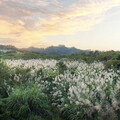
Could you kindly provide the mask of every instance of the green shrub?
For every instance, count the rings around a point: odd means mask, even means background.
[[[119,70],[120,68],[120,60],[110,60],[106,62],[104,62],[105,68],[106,69],[110,69]]]
[[[11,68],[7,67],[6,63],[2,60],[0,60],[0,83],[1,85],[4,81],[5,80],[9,78],[10,74],[10,69]]]
[[[67,67],[64,63],[64,62],[61,61],[56,64],[56,65],[58,69],[59,73],[59,74],[63,74],[66,69],[67,71]]]
[[[4,101],[6,104],[6,110],[10,112],[10,116],[16,120],[25,120],[23,119],[28,120],[26,119],[30,120],[31,116],[36,116],[40,115],[39,116],[44,118],[46,115],[46,119],[49,118],[49,120],[50,120],[50,115],[48,101],[47,95],[46,97],[42,92],[42,90],[37,87],[37,85],[32,84],[34,83],[29,83],[27,87],[23,85],[22,85],[18,88],[17,88],[11,92],[9,96]]]
[[[10,68],[9,68],[3,60],[0,60],[0,97],[7,97],[8,96],[6,90],[7,92],[7,86],[6,86],[9,81],[10,76],[11,72]]]
[[[28,81],[31,76],[31,72],[30,74],[31,68],[24,68],[24,65],[19,66],[21,67],[16,67],[14,70],[14,76],[16,73],[17,77],[18,75],[20,79],[20,83],[24,84],[24,83],[28,82]]]

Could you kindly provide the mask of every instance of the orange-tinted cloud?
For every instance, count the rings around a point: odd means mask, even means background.
[[[26,47],[40,43],[44,43],[43,36],[48,35],[69,34],[73,34],[76,32],[80,31],[84,31],[92,29],[92,26],[96,25],[96,24],[101,22],[104,18],[105,12],[110,9],[117,6],[120,6],[120,0],[80,0],[74,1],[70,3],[67,1],[61,0],[61,2],[56,0],[25,0],[27,1],[21,0],[0,0],[0,42],[2,38],[9,38],[8,43],[17,45],[19,47]]]

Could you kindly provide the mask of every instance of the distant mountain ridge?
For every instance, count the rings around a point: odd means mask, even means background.
[[[49,53],[64,54],[79,54],[83,52],[85,53],[89,53],[91,51],[87,50],[81,50],[74,47],[72,47],[70,48],[63,45],[56,46],[52,46],[45,48],[40,48],[32,47],[19,49],[11,45],[0,45],[0,50],[17,50],[17,51],[21,50],[34,52],[43,53],[49,54]]]
[[[80,54],[82,52],[88,53],[90,51],[86,50],[81,50],[74,47],[69,48],[63,45],[58,45],[60,46],[51,46],[47,48],[37,48],[33,47],[25,48],[21,49],[23,50],[35,52],[44,53],[51,53],[64,54],[70,54],[75,53]]]
[[[3,50],[17,50],[17,48],[11,45],[0,45],[0,49]]]

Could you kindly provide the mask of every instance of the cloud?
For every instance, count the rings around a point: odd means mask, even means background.
[[[11,39],[7,38],[0,38],[0,43],[2,44],[6,44],[7,42],[7,44],[11,41],[13,41]]]
[[[104,20],[104,18],[106,11],[114,7],[119,6],[120,6],[120,0],[74,0],[70,1],[56,0],[0,0],[0,38],[9,38],[15,40],[17,45],[19,46],[26,45],[31,45],[36,43],[39,44],[44,41],[42,36],[48,35],[69,34],[73,34],[76,33],[74,32],[91,30],[93,26],[99,23]]]

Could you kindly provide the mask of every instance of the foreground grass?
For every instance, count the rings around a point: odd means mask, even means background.
[[[115,71],[111,69],[105,70],[103,64],[97,62],[90,64],[84,63],[86,62],[70,61],[42,60],[38,59],[38,60],[7,60],[7,65],[4,61],[0,61],[0,120],[106,120],[119,120],[120,116],[120,77]]]

